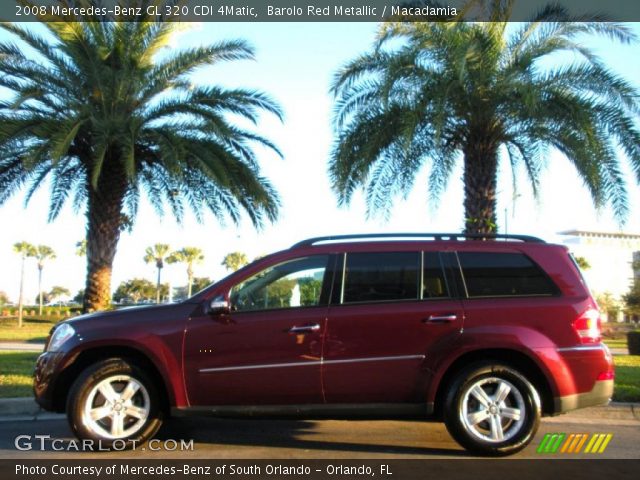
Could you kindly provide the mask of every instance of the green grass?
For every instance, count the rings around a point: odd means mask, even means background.
[[[32,375],[36,359],[40,353],[34,352],[10,351],[0,351],[0,398],[23,397],[27,397],[32,395]]]
[[[614,401],[629,402],[640,402],[640,355],[621,355],[619,356],[614,356],[615,370],[615,386],[613,398]]]
[[[626,335],[624,338],[620,338],[610,339],[604,338],[603,341],[609,348],[615,348],[628,349],[627,340]]]
[[[18,322],[16,318],[4,318],[0,319],[0,341],[23,342],[44,342],[52,326],[60,320],[60,317],[28,317],[23,319],[23,326],[18,329]]]

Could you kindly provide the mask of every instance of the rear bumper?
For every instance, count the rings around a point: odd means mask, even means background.
[[[596,381],[593,389],[589,392],[559,397],[554,398],[555,413],[563,413],[582,408],[608,404],[613,394],[614,384],[613,380]]]
[[[608,348],[603,343],[593,345],[581,345],[557,349],[561,362],[563,374],[558,377],[562,379],[558,394],[554,397],[554,413],[562,413],[581,408],[602,405],[606,405],[612,397],[614,388],[614,371],[613,358]]]

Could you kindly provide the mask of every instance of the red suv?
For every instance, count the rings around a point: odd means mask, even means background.
[[[442,418],[452,436],[467,449],[484,454],[501,455],[517,452],[532,440],[542,415],[552,415],[583,407],[606,403],[612,394],[614,373],[610,351],[601,343],[599,310],[567,248],[531,237],[510,235],[477,238],[458,234],[387,234],[326,237],[305,240],[284,251],[262,258],[178,304],[126,309],[90,314],[62,322],[53,329],[36,367],[34,387],[37,400],[45,409],[67,413],[72,431],[80,438],[94,440],[104,446],[143,441],[154,435],[164,418],[192,413],[220,415],[294,415],[310,418]]]

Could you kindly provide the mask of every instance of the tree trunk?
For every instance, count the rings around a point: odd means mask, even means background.
[[[21,267],[20,286],[19,290],[18,321],[18,327],[23,327],[23,303],[24,277],[25,257],[23,253],[21,263]]]
[[[87,276],[83,307],[84,312],[90,312],[109,308],[111,299],[111,283],[112,267],[121,231],[123,202],[127,186],[127,180],[118,158],[106,158],[98,182],[97,189],[88,184],[87,231]]]
[[[38,280],[39,302],[39,315],[42,315],[43,311],[43,298],[42,283],[42,279],[43,267],[39,265],[38,266]]]
[[[157,267],[157,276],[156,295],[156,304],[160,304],[160,296],[161,276],[161,267]]]
[[[498,157],[497,148],[492,145],[479,142],[471,142],[464,150],[464,169],[463,180],[464,184],[465,234],[494,234],[497,229],[496,204],[496,193]]]

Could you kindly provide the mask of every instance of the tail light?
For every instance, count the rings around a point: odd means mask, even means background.
[[[598,376],[596,380],[598,381],[613,380],[615,376],[614,370],[610,370],[606,372],[601,372]]]
[[[598,309],[591,307],[583,313],[573,322],[573,326],[582,344],[593,343],[598,343],[601,339],[601,322],[600,313]]]

